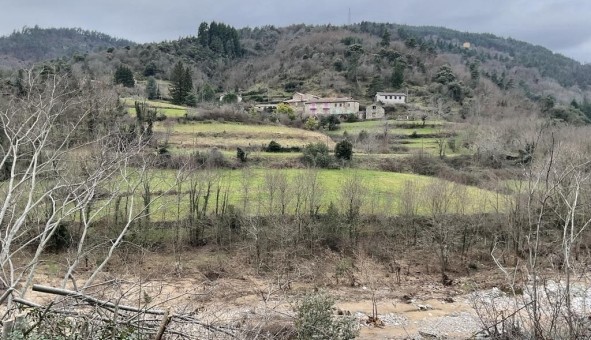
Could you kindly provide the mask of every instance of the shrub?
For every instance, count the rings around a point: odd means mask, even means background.
[[[297,339],[332,339],[337,340],[354,339],[358,334],[358,329],[355,319],[349,316],[339,316],[333,315],[332,311],[334,303],[334,299],[325,293],[317,293],[306,296],[297,307],[296,327],[297,333]]]
[[[247,160],[247,154],[242,148],[238,147],[237,150],[237,157],[240,162],[245,163]]]
[[[209,167],[222,167],[227,166],[227,162],[223,154],[216,148],[212,148],[214,149],[211,149],[208,156],[207,155],[206,165]]]
[[[303,160],[304,164],[314,167],[326,168],[330,166],[332,162],[332,158],[329,154],[329,149],[325,144],[321,143],[313,143],[306,145],[303,151]]]
[[[348,114],[345,119],[346,122],[351,123],[358,122],[359,120],[359,118],[357,114],[351,113],[352,114]],[[361,108],[360,109],[361,111]]]
[[[266,150],[268,152],[281,152],[283,148],[282,147],[279,143],[275,141],[271,141],[267,147]]]
[[[305,123],[305,129],[312,130],[314,130],[318,127],[318,123],[316,119],[312,117],[308,117]]]
[[[71,244],[71,235],[66,225],[60,222],[57,226],[54,232],[51,237],[47,246],[47,249],[54,252],[59,252],[67,249]]]
[[[265,149],[266,152],[272,152],[276,153],[285,152],[300,152],[302,148],[293,146],[291,147],[283,147],[278,143],[274,141],[271,141],[267,147]]]
[[[323,128],[328,128],[329,131],[334,131],[339,129],[340,125],[340,118],[335,115],[330,115],[326,116],[322,116],[320,122],[320,126]]]

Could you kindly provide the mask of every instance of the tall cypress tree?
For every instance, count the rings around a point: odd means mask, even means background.
[[[185,93],[183,87],[184,79],[185,75],[183,63],[180,60],[174,67],[172,71],[170,79],[171,83],[169,90],[173,103],[179,105],[183,104]]]
[[[169,90],[173,103],[179,105],[187,104],[187,97],[193,89],[192,77],[191,76],[191,71],[189,67],[184,67],[182,62],[180,60],[174,67],[172,71],[170,79],[171,83]]]

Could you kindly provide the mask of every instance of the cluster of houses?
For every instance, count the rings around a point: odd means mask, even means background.
[[[295,112],[303,117],[317,117],[327,115],[339,115],[337,116],[356,115],[360,120],[385,118],[385,107],[406,103],[407,94],[403,93],[383,92],[377,92],[374,98],[374,102],[366,107],[364,111],[360,111],[360,105],[358,101],[350,97],[334,98],[323,98],[311,94],[295,93],[291,99],[283,101],[283,103],[291,106]],[[275,109],[278,103],[274,104],[261,104],[255,106],[260,111]]]

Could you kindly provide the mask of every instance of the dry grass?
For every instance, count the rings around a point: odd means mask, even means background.
[[[277,125],[249,125],[234,123],[209,123],[174,124],[160,123],[155,125],[155,131],[160,133],[169,134],[169,143],[176,147],[183,148],[208,148],[215,147],[228,150],[233,150],[237,147],[258,147],[268,145],[270,141],[275,141],[285,147],[302,147],[310,143],[314,143],[318,142],[327,143],[330,149],[334,147],[334,142],[328,137],[318,132],[311,131],[293,128]]]

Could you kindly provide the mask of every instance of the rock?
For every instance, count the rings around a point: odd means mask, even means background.
[[[418,304],[416,305],[417,307],[420,311],[425,311],[430,310],[433,308],[430,305],[426,304],[425,305],[421,304]]]
[[[419,333],[423,338],[430,339],[437,339],[438,337],[438,335],[432,333],[428,333],[423,331],[419,331]]]

